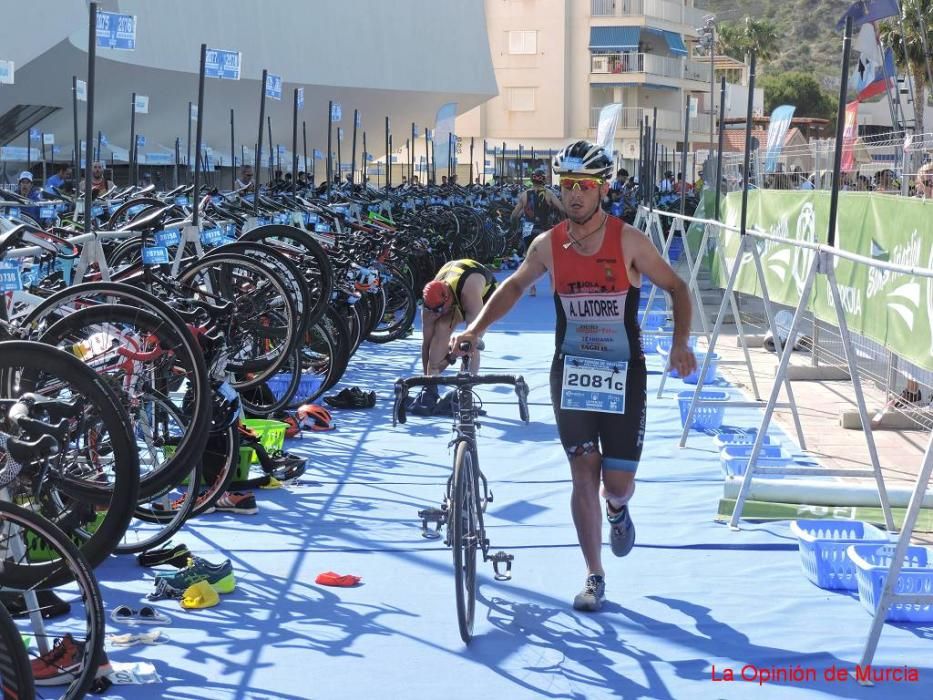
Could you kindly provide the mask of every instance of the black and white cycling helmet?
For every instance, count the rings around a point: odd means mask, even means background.
[[[607,177],[611,174],[613,167],[613,161],[606,153],[603,147],[584,140],[580,140],[566,146],[555,155],[552,162],[552,170],[556,175],[569,174],[577,174],[595,177]]]

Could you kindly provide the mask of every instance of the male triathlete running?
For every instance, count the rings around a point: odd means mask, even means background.
[[[563,148],[553,159],[553,171],[560,177],[561,197],[569,218],[535,239],[522,265],[500,287],[466,330],[450,340],[453,352],[464,341],[472,345],[521,298],[523,291],[545,272],[551,272],[557,313],[556,350],[550,373],[551,396],[561,443],[570,461],[573,486],[571,500],[573,519],[588,572],[584,588],[574,599],[574,609],[598,611],[604,599],[605,585],[601,554],[602,533],[600,496],[606,500],[613,555],[626,556],[634,545],[635,532],[628,506],[634,491],[634,476],[641,456],[646,416],[646,371],[637,318],[642,275],[673,297],[674,329],[670,363],[684,377],[696,368],[696,359],[687,344],[692,313],[687,288],[641,232],[602,211],[600,204],[609,187],[606,180],[613,163],[601,147],[581,140]]]
[[[543,168],[539,168],[532,173],[531,177],[532,187],[520,194],[510,217],[511,224],[513,228],[521,224],[522,230],[522,253],[527,253],[534,238],[550,228],[564,218],[565,214],[563,205],[558,197],[546,187],[547,175]],[[528,291],[530,296],[536,296],[536,288],[533,283]]]
[[[440,268],[434,279],[426,284],[423,290],[422,331],[422,368],[425,375],[440,374],[447,367],[448,343],[452,332],[462,322],[471,323],[477,316],[496,288],[496,281],[491,270],[471,259],[461,259],[448,262]],[[431,415],[438,398],[437,386],[425,386],[409,410],[416,415]],[[479,367],[479,352],[475,351],[472,359],[474,371]]]

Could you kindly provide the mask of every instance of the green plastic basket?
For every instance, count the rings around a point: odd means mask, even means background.
[[[35,563],[40,562],[48,562],[57,559],[57,553],[49,546],[48,542],[31,530],[24,533],[24,538],[27,550],[26,554],[28,561]],[[86,525],[84,529],[91,534],[95,533],[103,521],[106,516],[106,511],[97,513],[94,520]],[[79,535],[73,534],[70,539],[80,548],[83,545],[84,541]]]
[[[270,453],[283,449],[288,424],[279,421],[264,419],[246,419],[243,422],[246,427],[254,431],[259,437],[260,442],[265,449]],[[252,448],[248,448],[251,454],[250,463],[258,463],[258,458],[255,454]]]

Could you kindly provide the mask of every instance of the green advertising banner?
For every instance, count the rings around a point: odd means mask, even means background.
[[[889,272],[837,258],[835,269],[843,308],[851,330],[884,345],[923,369],[933,370],[933,279]],[[933,201],[856,192],[840,194],[836,234],[836,247],[876,260],[920,268],[933,268]],[[826,243],[827,237],[830,194],[822,191],[757,191],[748,192],[748,226],[791,240]],[[797,304],[815,252],[790,245],[758,240],[770,298],[789,307]],[[808,307],[818,318],[836,326],[837,322],[827,278],[818,274]],[[746,252],[741,261],[736,291],[762,296],[751,255]],[[720,208],[724,223],[738,228],[741,214],[741,192],[734,192],[725,197]],[[730,270],[739,250],[739,233],[726,231],[723,250]],[[729,278],[714,265],[713,278],[724,288]]]

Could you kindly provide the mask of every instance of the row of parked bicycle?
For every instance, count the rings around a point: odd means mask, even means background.
[[[92,569],[112,554],[142,552],[164,543],[192,516],[208,511],[227,490],[240,463],[241,418],[245,415],[265,417],[316,399],[335,385],[364,341],[381,344],[406,335],[411,329],[422,286],[446,260],[467,257],[488,262],[516,248],[518,234],[507,227],[515,192],[505,189],[444,187],[400,190],[342,189],[322,198],[303,192],[223,193],[185,186],[169,192],[130,188],[98,196],[86,218],[81,205],[64,194],[41,205],[40,222],[27,217],[15,193],[0,193],[0,401],[0,678],[5,689],[18,698],[31,697],[34,684],[55,686],[53,697],[81,698],[94,681],[103,658],[103,605]]]

